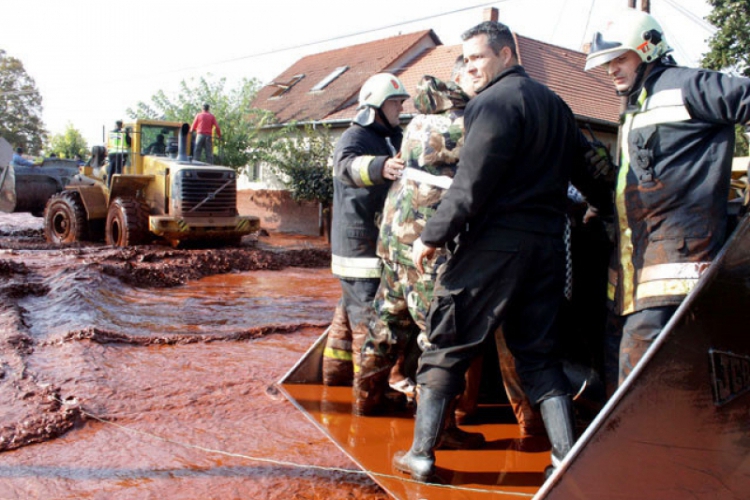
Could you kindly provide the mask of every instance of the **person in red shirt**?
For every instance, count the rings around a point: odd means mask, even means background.
[[[209,112],[210,107],[209,104],[203,104],[203,111],[197,114],[194,120],[190,131],[197,134],[193,158],[199,161],[204,150],[205,152],[206,163],[213,164],[213,151],[212,140],[213,130],[215,126],[217,138],[221,138],[221,131],[214,115]]]

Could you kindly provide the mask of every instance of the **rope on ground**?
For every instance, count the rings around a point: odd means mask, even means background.
[[[335,472],[361,476],[365,475],[372,476],[420,485],[426,484],[407,477],[388,474],[351,469],[305,464],[248,455],[210,448],[190,443],[186,443],[123,425],[86,411],[83,407],[79,407],[81,414],[104,424],[109,425],[124,431],[150,437],[157,440],[189,449],[215,454],[281,466],[309,470],[316,470],[326,472]],[[518,492],[484,489],[434,483],[429,483],[429,487],[434,487],[465,492],[498,494],[528,498],[533,498],[533,494]],[[66,405],[71,404],[65,402],[58,398],[54,398],[61,404]]]

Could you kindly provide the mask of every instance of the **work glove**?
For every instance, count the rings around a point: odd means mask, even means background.
[[[593,147],[593,144],[591,149],[585,153],[585,158],[588,164],[589,171],[594,178],[599,179],[603,179],[609,182],[614,182],[616,174],[617,168],[612,161],[608,151],[604,146]]]

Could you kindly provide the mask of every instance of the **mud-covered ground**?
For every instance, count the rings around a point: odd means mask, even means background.
[[[0,214],[0,454],[0,498],[386,498],[366,476],[346,471],[356,468],[276,392],[274,385],[326,327],[339,291],[328,270],[331,255],[324,240],[281,235],[247,236],[239,248],[179,250],[157,245],[120,249],[102,245],[52,246],[44,242],[40,220],[24,214]]]

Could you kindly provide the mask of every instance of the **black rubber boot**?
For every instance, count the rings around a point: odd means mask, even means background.
[[[420,386],[418,390],[418,400],[415,423],[413,443],[409,452],[397,452],[393,460],[393,466],[399,471],[410,474],[415,481],[428,482],[434,475],[435,469],[434,465],[435,461],[434,451],[436,447],[445,423],[446,414],[453,398]]]
[[[571,396],[556,396],[548,399],[541,402],[540,408],[546,431],[552,448],[551,453],[551,458],[552,464],[545,472],[548,478],[559,465],[575,443],[575,423],[572,400]]]
[[[445,420],[444,429],[438,447],[440,449],[452,449],[456,450],[465,449],[478,449],[484,446],[486,441],[483,434],[464,431],[457,426],[456,421],[455,410],[459,403],[460,398],[454,398],[449,408]]]

